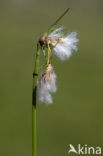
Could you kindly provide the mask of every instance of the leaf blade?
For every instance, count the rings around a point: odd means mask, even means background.
[[[45,34],[45,36],[47,36],[52,32],[53,32],[55,28],[58,23],[66,14],[69,10],[71,8],[67,8],[62,14],[58,19],[57,17],[57,20],[50,26],[48,30]]]

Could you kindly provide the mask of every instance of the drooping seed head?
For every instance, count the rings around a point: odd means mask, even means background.
[[[38,81],[37,96],[38,94],[38,101],[42,103],[48,103],[48,104],[52,103],[52,98],[51,93],[56,92],[56,75],[53,70],[53,68],[51,64],[49,64],[47,68],[46,69],[46,70],[40,77]]]

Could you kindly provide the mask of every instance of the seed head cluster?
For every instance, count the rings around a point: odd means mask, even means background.
[[[63,31],[63,27],[60,27],[56,29],[51,33],[47,36],[46,37],[44,36],[40,38],[39,42],[41,46],[44,45],[47,47],[50,47],[51,51],[61,60],[63,61],[67,59],[69,59],[72,54],[73,51],[77,51],[77,43],[79,40],[77,38],[77,33],[75,32],[73,32],[67,35],[64,35],[62,31]],[[45,72],[40,76],[38,82],[37,93],[38,101],[41,103],[51,104],[53,102],[51,94],[52,93],[56,92],[56,75],[51,64],[49,63],[46,68]]]

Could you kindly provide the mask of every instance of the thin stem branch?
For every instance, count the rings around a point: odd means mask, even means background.
[[[35,66],[33,76],[33,85],[32,100],[32,156],[36,156],[36,98],[37,84],[38,77],[39,71],[39,67],[40,53],[40,46],[38,43],[36,55]]]
[[[47,66],[48,66],[51,60],[51,49],[49,45],[48,46],[48,53],[47,62]]]

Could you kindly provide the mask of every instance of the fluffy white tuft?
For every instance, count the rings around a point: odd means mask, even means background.
[[[77,46],[76,45],[79,40],[77,38],[77,33],[76,32],[72,32],[72,33],[66,36],[67,37],[60,38],[60,42],[58,43],[57,44],[53,49],[56,56],[60,58],[59,59],[63,60],[68,59],[71,55],[73,51],[77,51]]]
[[[51,93],[56,92],[56,75],[53,70],[52,68],[51,70],[51,66],[50,64],[48,68],[47,66],[47,69],[45,73],[43,74],[42,75],[39,79],[38,82],[37,93],[38,101],[41,103],[51,104],[53,102],[52,99]],[[50,70],[49,68],[50,66]]]
[[[63,35],[64,34],[60,32],[62,31],[64,27],[62,26],[57,28],[53,31],[53,32],[48,35],[48,37],[62,37]]]
[[[62,34],[63,27],[60,27],[56,29],[50,34],[49,33],[49,37],[55,37],[59,39],[57,43],[54,39],[54,42],[52,42],[53,47],[54,46],[53,50],[56,56],[60,58],[59,59],[63,60],[68,59],[71,55],[73,51],[77,51],[77,43],[79,40],[77,38],[77,33],[75,32],[73,32],[69,34],[66,36],[64,36],[63,32]]]

